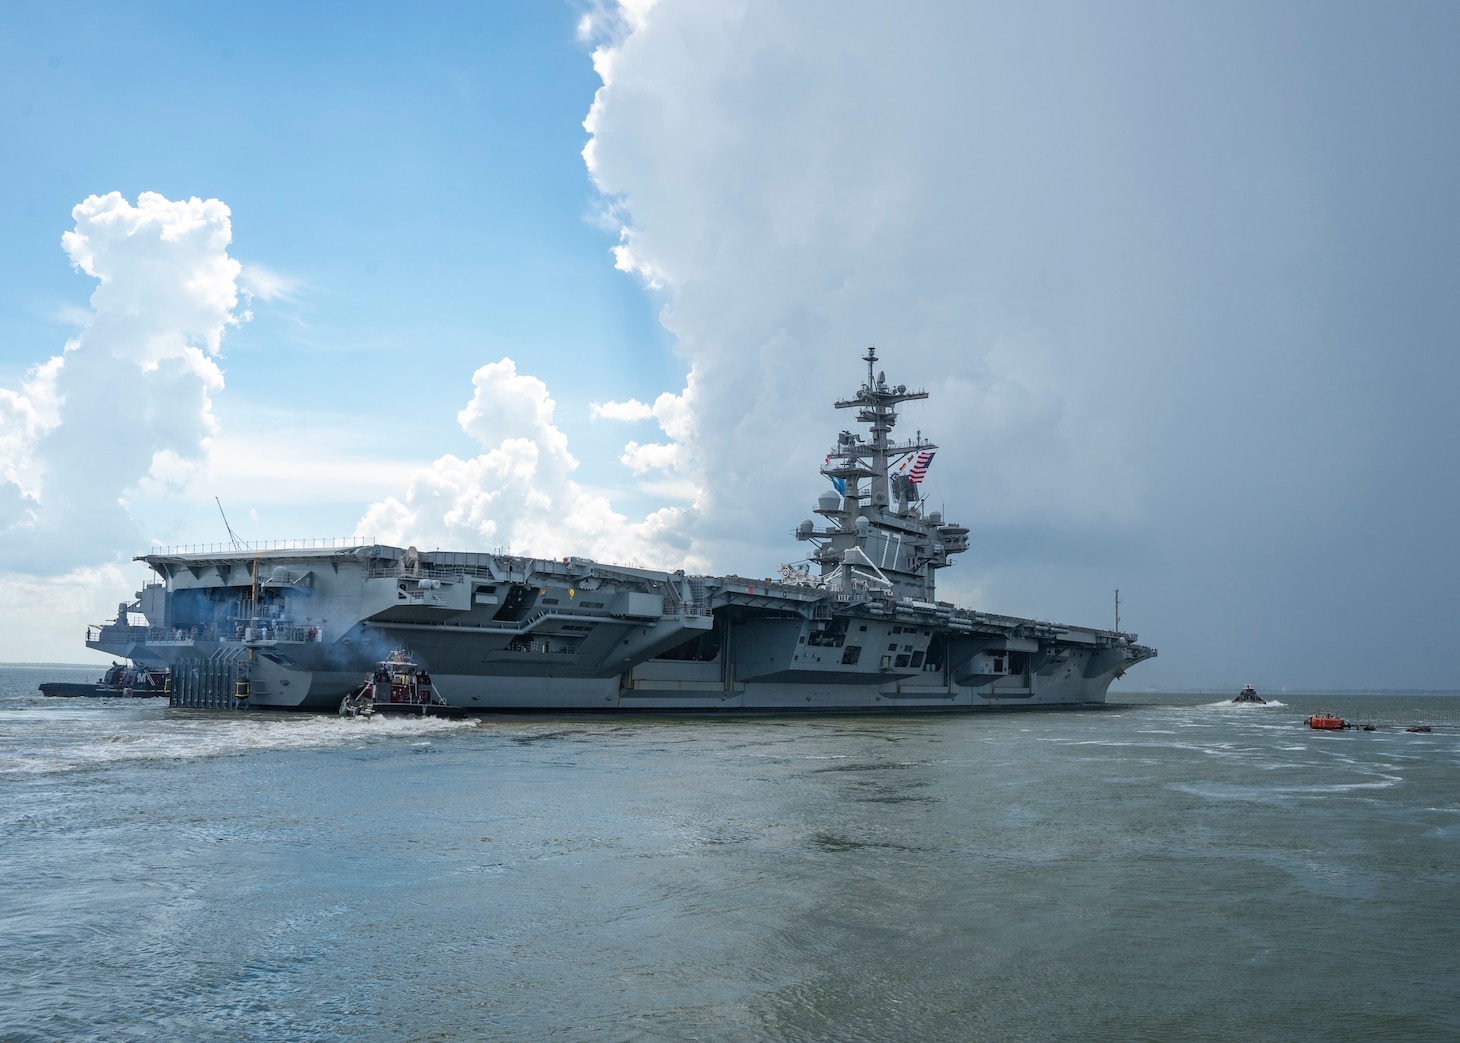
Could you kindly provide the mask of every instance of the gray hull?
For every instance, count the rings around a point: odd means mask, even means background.
[[[1036,708],[1101,704],[1112,679],[1155,652],[1125,634],[966,611],[949,605],[870,595],[855,600],[813,587],[628,569],[580,560],[565,562],[471,554],[424,554],[371,544],[361,548],[147,556],[166,581],[143,590],[136,609],[163,626],[104,626],[91,645],[171,669],[171,696],[176,705],[333,711],[376,661],[403,647],[431,670],[438,694],[449,704],[473,711],[890,712]]]

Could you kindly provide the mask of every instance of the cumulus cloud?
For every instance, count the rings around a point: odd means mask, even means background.
[[[389,497],[370,505],[357,528],[357,534],[400,544],[459,549],[498,550],[548,557],[575,555],[669,567],[698,567],[704,563],[683,531],[683,508],[666,507],[632,523],[605,497],[578,484],[571,475],[579,466],[554,418],[556,406],[546,385],[535,376],[519,373],[513,359],[505,358],[479,368],[473,376],[473,396],[456,418],[462,428],[484,451],[465,460],[449,453],[416,472],[403,498]]]
[[[592,419],[605,419],[629,422],[650,419],[654,414],[652,407],[637,400],[632,399],[625,402],[590,403],[590,415]]]
[[[682,394],[661,393],[652,406],[635,400],[590,404],[590,414],[593,419],[607,419],[631,422],[650,419],[655,419],[668,441],[651,443],[631,441],[626,444],[620,460],[636,477],[655,471],[678,481],[678,486],[658,486],[662,490],[677,488],[677,497],[689,500],[697,499],[701,490],[694,483],[697,471],[690,446],[695,415],[692,375],[691,382]]]
[[[934,400],[907,410],[903,425],[947,441],[978,443],[980,453],[942,453],[930,485],[977,486],[1000,518],[1130,519],[1141,485],[1139,471],[1124,466],[1124,432],[1088,420],[1107,405],[1108,380],[1042,306],[1020,308],[1008,291],[1025,279],[1060,280],[1044,268],[1067,258],[1005,254],[1006,209],[1068,206],[1019,186],[1024,175],[980,145],[984,139],[1012,133],[1016,150],[1047,141],[1054,128],[1013,128],[998,114],[1001,84],[1023,76],[989,62],[1000,27],[975,14],[765,2],[688,5],[668,1],[625,17],[600,39],[594,63],[604,81],[584,124],[592,137],[584,158],[620,236],[613,261],[670,294],[663,317],[690,369],[673,438],[660,444],[629,443],[621,459],[637,474],[661,468],[683,474],[698,488],[700,535],[712,544],[755,554],[760,568],[789,553],[783,533],[820,487],[816,467],[845,419],[830,413],[830,400],[853,393],[863,377],[859,357],[876,342],[893,380],[932,386]],[[644,416],[642,403],[623,403],[599,415]],[[1105,461],[1100,480],[1087,479],[1091,458]],[[1032,462],[1046,480],[1025,481]]]
[[[62,236],[62,246],[78,271],[97,280],[84,327],[56,356],[33,368],[19,390],[0,389],[0,571],[41,575],[71,570],[138,546],[140,536],[127,511],[128,497],[177,488],[205,459],[216,424],[210,404],[224,382],[216,361],[225,331],[246,318],[238,313],[240,264],[227,254],[231,238],[230,210],[218,199],[173,201],[155,193],[141,193],[135,205],[113,193],[89,197],[73,209],[75,227]]]
[[[1120,122],[1107,92],[1080,84],[1094,57],[1082,19],[1049,34],[1037,59],[1008,44],[1032,30],[1016,13],[954,8],[902,9],[764,0],[704,5],[668,1],[625,13],[599,40],[594,63],[604,81],[586,119],[588,169],[621,236],[614,263],[669,292],[663,318],[690,370],[676,437],[662,444],[629,443],[622,460],[635,472],[678,468],[699,490],[701,536],[719,546],[749,541],[766,564],[785,551],[783,531],[820,487],[815,468],[845,418],[830,413],[830,399],[851,394],[863,378],[859,357],[875,342],[892,380],[930,387],[933,399],[906,409],[898,435],[916,428],[945,444],[927,488],[982,491],[959,507],[994,525],[1060,524],[1069,529],[1117,530],[1136,523],[1149,489],[1133,457],[1140,436],[1106,415],[1133,390],[1123,365],[1144,366],[1155,348],[1149,335],[1122,343],[1132,316],[1102,324],[1106,292],[1132,290],[1110,254],[1150,253],[1150,211],[1128,175],[1125,142],[1096,142],[1090,128]],[[642,404],[624,403],[621,414],[643,416]]]

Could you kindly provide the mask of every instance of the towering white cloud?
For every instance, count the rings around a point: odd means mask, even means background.
[[[19,390],[0,390],[0,571],[46,575],[106,561],[116,552],[135,549],[141,540],[127,509],[128,498],[144,488],[156,493],[174,487],[204,460],[215,427],[210,398],[224,385],[216,360],[225,330],[247,318],[239,312],[239,263],[228,255],[231,233],[229,209],[218,200],[171,201],[156,193],[142,193],[134,205],[113,193],[86,199],[72,210],[75,226],[61,241],[77,270],[97,280],[84,328],[54,358],[34,368]]]
[[[479,444],[484,452],[467,459],[447,454],[417,472],[403,498],[391,497],[371,505],[357,528],[358,535],[427,548],[503,550],[546,557],[576,555],[677,568],[703,566],[689,541],[679,532],[683,510],[665,507],[635,524],[616,511],[608,499],[580,485],[571,478],[579,463],[569,451],[567,438],[554,422],[555,403],[541,379],[518,372],[514,360],[506,358],[477,369],[471,401],[456,415],[462,430]],[[626,414],[610,405],[606,415]]]
[[[636,469],[695,460],[703,537],[723,547],[752,542],[764,558],[786,553],[784,531],[818,486],[814,470],[833,433],[827,399],[855,390],[866,345],[876,343],[894,380],[932,385],[931,405],[909,410],[903,423],[982,450],[941,455],[932,484],[983,489],[991,517],[1014,523],[1049,516],[1107,524],[1130,518],[1141,484],[1120,429],[1097,420],[1114,382],[1046,305],[1074,309],[1069,256],[1049,243],[1053,222],[1084,223],[1093,233],[1113,233],[1080,204],[1027,185],[1029,153],[1042,154],[1035,178],[1062,164],[1084,162],[1095,179],[1105,175],[1079,139],[1057,144],[1076,114],[1021,127],[1002,108],[1029,75],[998,54],[998,35],[1009,28],[973,11],[762,2],[695,4],[665,2],[622,22],[594,58],[604,81],[585,124],[593,136],[584,156],[613,216],[623,221],[616,263],[672,293],[664,318],[691,368],[694,421],[683,428],[684,445],[630,447],[624,460]],[[1038,466],[1042,481],[1026,481],[1029,466]]]

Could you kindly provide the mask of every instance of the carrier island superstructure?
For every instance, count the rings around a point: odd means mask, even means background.
[[[402,648],[430,671],[442,699],[475,711],[898,712],[1086,706],[1103,703],[1110,683],[1132,665],[1157,654],[1133,634],[999,615],[939,602],[934,575],[968,548],[969,530],[923,508],[921,473],[937,447],[920,437],[894,442],[898,406],[928,393],[888,384],[869,348],[865,384],[835,407],[853,411],[864,431],[842,431],[820,470],[832,483],[813,508],[823,522],[802,521],[793,534],[810,547],[803,564],[783,566],[775,580],[697,575],[607,564],[581,558],[542,559],[498,553],[427,551],[366,543],[152,553],[139,557],[158,575],[87,645],[170,671],[173,705],[334,710],[373,664]]]

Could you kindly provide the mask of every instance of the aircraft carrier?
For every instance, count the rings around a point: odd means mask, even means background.
[[[898,443],[892,437],[899,405],[928,394],[888,383],[869,348],[865,384],[835,408],[854,411],[860,431],[842,430],[820,469],[832,484],[793,535],[809,547],[801,564],[783,566],[775,579],[695,575],[608,564],[575,557],[553,560],[494,553],[429,551],[350,541],[151,553],[139,557],[158,575],[87,642],[87,646],[170,672],[170,701],[177,706],[334,711],[376,663],[403,649],[432,675],[439,696],[453,706],[480,712],[895,712],[1074,707],[1102,704],[1111,681],[1157,652],[1129,633],[1033,620],[962,608],[935,598],[935,574],[968,548],[969,530],[926,508],[920,486],[937,446],[919,437]]]

